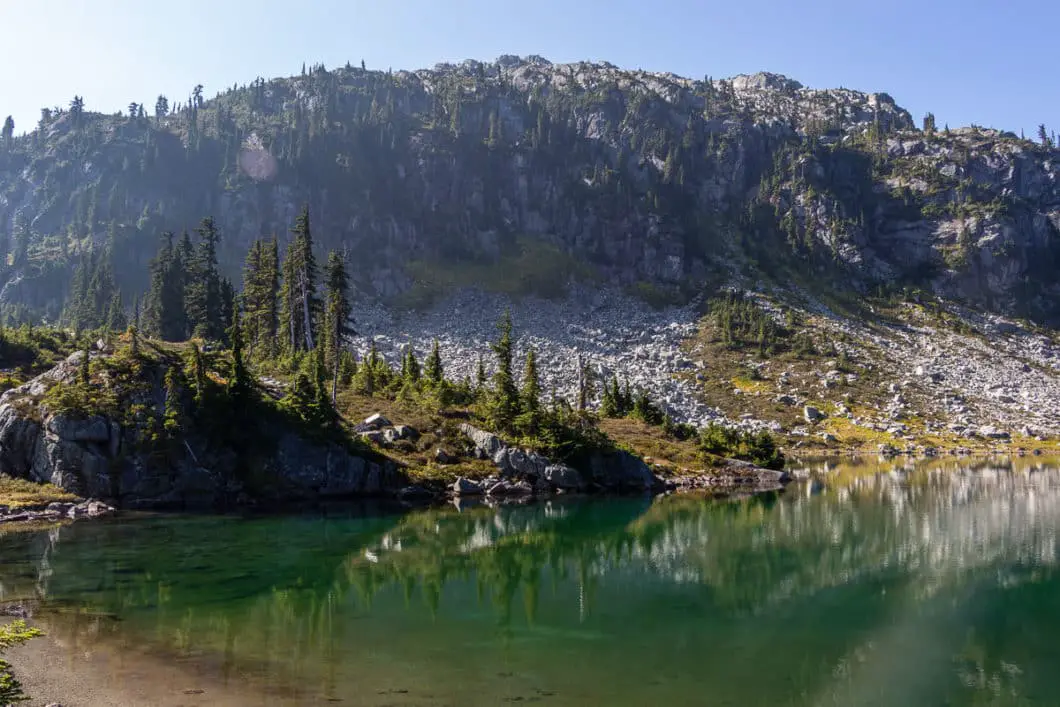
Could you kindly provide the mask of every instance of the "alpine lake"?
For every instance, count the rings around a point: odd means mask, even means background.
[[[1060,653],[1060,465],[1047,460],[1009,459],[814,463],[784,493],[725,499],[688,495],[600,499],[562,499],[498,507],[472,503],[422,510],[348,505],[294,515],[220,516],[131,516],[0,535],[0,602],[27,608],[67,661],[87,661],[104,653],[126,670],[112,679],[142,681],[141,690],[173,690],[169,683],[150,684],[151,664],[178,671],[186,704],[211,704],[211,693],[223,689],[246,705],[699,705],[823,706],[828,705],[1058,705]]]

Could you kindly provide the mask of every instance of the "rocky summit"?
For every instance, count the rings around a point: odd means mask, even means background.
[[[33,131],[6,142],[0,155],[0,312],[7,321],[69,321],[67,302],[80,265],[105,251],[126,307],[144,293],[161,231],[181,231],[209,214],[218,225],[220,267],[235,280],[253,240],[287,232],[303,203],[312,211],[317,248],[346,252],[355,287],[354,342],[364,355],[373,347],[395,360],[406,345],[424,351],[437,338],[451,378],[471,377],[500,312],[510,308],[520,332],[519,348],[538,350],[545,392],[572,400],[584,362],[603,380],[615,376],[647,391],[677,420],[703,425],[711,421],[783,433],[796,445],[847,439],[900,446],[940,437],[989,444],[1018,438],[1029,446],[1058,432],[1060,350],[1053,327],[1060,319],[1060,151],[1050,142],[985,128],[938,126],[930,115],[917,121],[888,94],[811,88],[778,74],[690,78],[586,62],[555,64],[540,57],[504,56],[493,62],[468,61],[415,71],[381,72],[358,67],[312,67],[297,77],[255,80],[205,99],[199,86],[185,101],[165,99],[110,116],[91,112],[79,98],[68,108],[45,109]],[[710,307],[720,292],[744,293],[769,317],[757,344],[734,342]],[[766,328],[780,327],[800,349],[766,350]],[[804,419],[803,406],[818,408],[822,418]]]

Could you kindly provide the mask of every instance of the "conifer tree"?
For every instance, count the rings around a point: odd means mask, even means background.
[[[480,395],[485,392],[487,381],[487,377],[484,362],[482,357],[480,354],[477,361],[475,383],[476,387],[475,392]]]
[[[222,281],[218,271],[217,248],[220,237],[212,218],[206,217],[195,231],[199,237],[199,242],[186,266],[187,278],[185,285],[185,309],[189,327],[194,335],[209,339],[221,339],[224,334],[225,301]]]
[[[352,352],[347,349],[343,349],[340,355],[339,374],[340,385],[349,386],[352,382],[358,371],[358,367],[356,361]]]
[[[242,296],[244,315],[244,334],[248,347],[252,353],[270,359],[276,356],[277,310],[277,299],[279,291],[279,281],[278,244],[273,238],[270,242],[256,241],[249,250],[244,268],[244,284]]]
[[[283,281],[281,294],[282,322],[286,328],[285,341],[292,352],[314,350],[316,338],[316,325],[319,320],[320,303],[316,293],[317,268],[314,256],[308,206],[304,206],[293,228],[294,239],[288,249],[283,265]]]
[[[110,303],[108,308],[107,319],[107,328],[112,331],[119,332],[127,329],[128,323],[122,303],[121,295],[119,291],[115,289]]]
[[[343,257],[339,253],[332,251],[328,257],[325,280],[326,290],[324,318],[325,322],[324,339],[326,362],[329,368],[336,371],[345,336],[352,332],[349,323],[351,308],[349,300],[349,282]]]
[[[535,350],[531,348],[527,353],[520,400],[522,412],[520,419],[520,425],[526,433],[532,436],[537,434],[540,424],[540,384],[537,369]]]
[[[196,343],[192,341],[189,351],[189,362],[192,372],[192,378],[195,390],[194,394],[196,405],[200,406],[206,401],[207,387],[207,378],[204,358],[201,351]]]
[[[157,256],[150,262],[150,289],[147,297],[146,310],[147,330],[153,335],[165,341],[178,341],[186,338],[187,330],[184,305],[185,269],[181,250],[174,247],[172,232],[164,232]]]
[[[490,345],[496,357],[497,367],[493,379],[493,388],[489,408],[489,416],[492,423],[500,430],[507,430],[511,429],[519,408],[519,394],[515,384],[513,373],[513,354],[512,323],[510,313],[506,311],[504,318],[498,323],[499,339]]]
[[[579,354],[578,363],[579,370],[578,387],[578,408],[581,412],[587,410],[595,394],[595,389],[593,372],[589,363],[582,360]]]
[[[413,348],[410,344],[406,350],[404,358],[403,372],[403,376],[406,382],[413,384],[418,383],[421,377],[421,369]]]
[[[171,365],[167,370],[165,380],[166,394],[164,410],[163,427],[167,434],[172,438],[183,431],[184,424],[183,403],[182,399],[183,393],[183,376],[179,366]]]
[[[233,401],[238,404],[245,401],[253,386],[252,376],[246,366],[243,353],[244,339],[240,315],[237,310],[233,315],[233,321],[228,333],[231,348],[232,366],[228,384],[229,393]]]
[[[441,383],[444,377],[444,373],[439,344],[438,340],[434,339],[431,352],[425,363],[425,376],[431,383],[436,385]]]
[[[90,382],[90,362],[91,358],[90,353],[90,346],[86,343],[82,351],[82,356],[80,362],[80,367],[79,371],[81,383],[87,386]]]

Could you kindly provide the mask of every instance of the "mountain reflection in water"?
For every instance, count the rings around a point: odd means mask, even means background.
[[[298,517],[165,517],[79,524],[41,533],[11,533],[0,537],[0,600],[32,603],[43,626],[75,651],[116,644],[126,651],[208,662],[232,683],[246,683],[249,703],[322,704],[329,698],[358,705],[433,704],[487,705],[513,699],[555,704],[692,704],[881,705],[1060,704],[1060,687],[1050,677],[1060,657],[1060,578],[1056,575],[1060,472],[1049,464],[944,463],[927,468],[816,466],[818,483],[795,484],[783,495],[714,502],[690,496],[539,503],[527,506],[448,508],[393,515],[348,511]]]

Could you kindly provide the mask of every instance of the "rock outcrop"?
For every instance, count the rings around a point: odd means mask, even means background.
[[[562,464],[554,463],[540,454],[508,445],[495,435],[465,423],[459,429],[472,442],[476,456],[491,459],[497,466],[502,482],[516,482],[543,483],[545,488],[575,491],[593,488],[617,492],[646,492],[664,487],[662,481],[655,476],[643,460],[623,450],[602,451],[591,454],[581,470]],[[511,494],[514,487],[510,484],[497,493]]]
[[[123,507],[201,507],[262,501],[288,502],[332,497],[392,495],[406,485],[406,479],[393,462],[376,461],[352,453],[341,444],[311,440],[290,430],[276,429],[268,436],[274,443],[270,453],[250,460],[231,449],[212,447],[193,437],[183,440],[176,450],[163,454],[144,446],[143,430],[100,415],[82,416],[51,411],[41,397],[49,386],[74,383],[80,352],[42,376],[5,394],[0,402],[0,474],[51,484],[80,496],[104,499]]]

